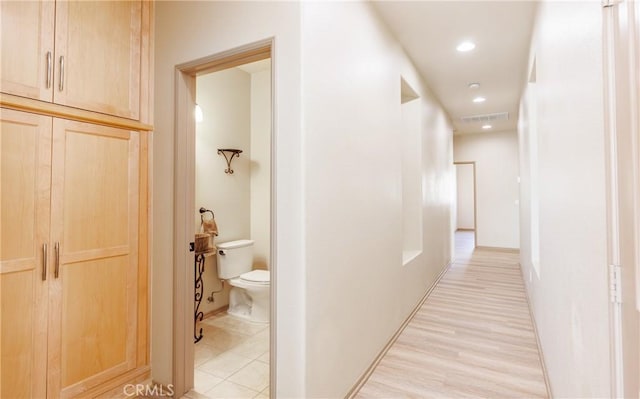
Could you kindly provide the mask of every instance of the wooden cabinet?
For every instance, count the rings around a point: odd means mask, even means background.
[[[52,101],[53,95],[54,29],[55,3],[48,1],[1,1],[0,6],[0,78],[0,91],[44,101]]]
[[[141,94],[147,81],[141,67],[149,55],[149,3],[140,1],[43,1],[0,1],[1,26],[0,39],[2,76],[0,86],[2,92],[132,119],[140,120]]]
[[[152,8],[151,1],[0,1],[0,288],[0,398],[60,398],[122,395],[124,385],[149,379],[148,176],[150,122],[152,118],[150,97]]]
[[[42,398],[46,396],[47,360],[47,327],[49,288],[47,274],[45,274],[45,262],[50,263],[49,233],[50,229],[50,194],[52,119],[48,117],[14,111],[0,110],[0,319],[0,398]]]
[[[141,188],[141,132],[120,129],[2,109],[0,150],[2,162],[0,200],[2,211],[2,235],[0,239],[1,328],[0,397],[12,398],[73,397],[82,395],[146,363],[146,342],[139,344],[146,331],[146,315],[137,313],[141,305],[146,308],[146,295],[140,295],[139,276],[144,276],[146,265],[139,261],[140,198],[146,198],[145,187]]]

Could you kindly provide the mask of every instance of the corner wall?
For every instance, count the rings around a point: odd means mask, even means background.
[[[251,74],[251,196],[250,200],[251,226],[251,238],[255,241],[254,248],[253,267],[257,269],[270,269],[271,265],[270,243],[271,209],[271,109],[271,69],[257,72]]]
[[[303,2],[302,9],[304,147],[307,316],[306,320],[307,398],[337,398],[345,396],[417,304],[450,260],[451,206],[453,199],[452,129],[444,112],[431,95],[398,43],[390,34],[368,2]],[[403,267],[402,155],[401,77],[419,94],[422,169],[416,172],[422,183],[422,253]]]
[[[260,41],[274,39],[273,57],[275,126],[274,137],[278,150],[273,162],[278,177],[274,193],[278,200],[273,223],[275,230],[277,275],[271,286],[277,286],[277,300],[281,307],[276,322],[278,327],[277,346],[277,381],[278,397],[304,398],[305,365],[304,334],[305,306],[304,245],[302,209],[302,184],[300,64],[300,4],[291,2],[224,2],[162,1],[156,3],[155,41],[155,120],[153,166],[154,181],[153,198],[152,331],[152,377],[157,383],[170,384],[172,377],[173,281],[174,269],[194,266],[174,263],[173,257],[174,245],[174,189],[176,180],[185,176],[175,176],[175,141],[181,140],[180,133],[175,131],[174,114],[176,65]]]
[[[582,398],[611,397],[610,376],[606,212],[604,109],[603,100],[602,7],[599,2],[541,2],[532,40],[530,65],[534,65],[535,90],[528,89],[522,97],[519,132],[523,175],[521,190],[523,201],[521,212],[523,238],[521,256],[522,269],[541,342],[553,396],[561,398]],[[533,266],[531,209],[533,201],[537,201],[539,209],[539,278]],[[539,178],[539,195],[532,197],[530,176],[537,171]],[[531,158],[535,153],[529,143],[529,135],[537,131],[537,168]]]

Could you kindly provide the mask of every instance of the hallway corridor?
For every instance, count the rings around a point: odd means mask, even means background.
[[[457,232],[456,237],[456,260],[437,285],[411,321],[381,361],[356,397],[361,398],[513,398],[517,397],[544,398],[548,396],[519,266],[517,254],[483,249],[473,249],[473,232]]]

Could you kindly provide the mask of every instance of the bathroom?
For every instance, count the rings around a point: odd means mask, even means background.
[[[271,70],[270,58],[201,75],[196,79],[195,214],[196,233],[211,232],[208,244],[210,249],[199,258],[205,262],[201,266],[195,265],[194,282],[196,290],[194,389],[197,393],[209,398],[228,397],[269,398],[269,320],[271,224]],[[241,252],[249,253],[246,265],[247,269],[218,277],[222,269]],[[246,274],[251,269],[260,271]],[[200,253],[196,247],[196,260]]]

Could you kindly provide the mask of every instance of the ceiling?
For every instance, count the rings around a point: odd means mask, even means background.
[[[479,133],[490,131],[516,131],[519,100],[526,81],[529,46],[535,11],[535,3],[526,1],[377,1],[373,2],[380,15],[403,46],[409,56],[452,120],[456,134]],[[486,122],[461,122],[460,117],[498,113],[509,112],[509,120]],[[477,46],[469,52],[458,52],[455,47],[464,40],[472,41]],[[473,99],[479,96],[486,97],[486,102],[474,104]],[[474,82],[480,83],[479,89],[469,89],[468,84]],[[482,129],[483,124],[491,124],[491,129]]]

